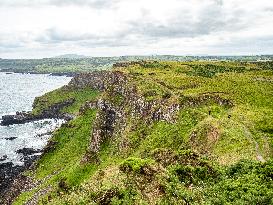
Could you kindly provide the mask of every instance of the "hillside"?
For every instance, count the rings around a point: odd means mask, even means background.
[[[206,62],[173,62],[139,61],[140,62],[116,63],[111,71],[98,71],[80,74],[73,78],[68,85],[37,98],[33,105],[33,114],[37,115],[57,103],[73,99],[73,104],[64,108],[59,112],[72,114],[76,117],[54,132],[53,136],[40,159],[25,173],[6,195],[2,203],[9,203],[14,199],[13,204],[167,204],[273,204],[273,124],[273,72],[272,63]]]
[[[163,61],[177,61],[181,62],[196,61],[232,61],[249,62],[272,61],[273,57],[272,55],[243,56],[183,56],[163,55],[141,56],[128,56],[106,57],[88,57],[80,55],[74,54],[68,54],[66,55],[57,56],[53,58],[33,59],[0,59],[0,71],[5,72],[33,73],[52,73],[58,75],[67,75],[71,76],[76,73],[89,72],[96,70],[110,70],[113,64],[128,61],[150,60]]]

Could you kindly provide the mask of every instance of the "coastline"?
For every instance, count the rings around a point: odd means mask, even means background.
[[[8,155],[0,155],[0,202],[5,199],[14,191],[14,187],[23,185],[26,178],[23,174],[23,171],[30,170],[33,165],[43,154],[48,149],[47,144],[41,149],[29,148],[26,146],[15,151],[16,154],[20,154],[21,158],[20,160],[22,163],[16,163],[11,160],[8,160]],[[42,120],[65,120],[60,124],[63,124],[73,118],[73,116],[64,113],[62,114],[58,113],[62,107],[74,102],[70,101],[68,102],[60,103],[51,107],[47,110],[40,114],[33,114],[32,111],[16,111],[9,114],[0,116],[0,126],[6,127],[17,124],[24,124],[34,122]],[[40,74],[44,75],[47,74],[51,76],[62,76],[71,77],[72,73],[65,73],[53,74],[49,73],[29,72],[20,72],[16,71],[0,70],[0,73],[6,73],[7,75],[18,74]],[[52,133],[59,127],[60,123],[60,122],[54,124],[53,130],[40,134],[35,134],[34,138],[39,137],[46,136],[52,136]],[[19,138],[14,136],[15,137],[10,137],[2,138],[10,142]]]

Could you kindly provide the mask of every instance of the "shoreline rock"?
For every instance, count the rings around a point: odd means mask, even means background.
[[[39,149],[27,148],[26,147],[21,149],[20,149],[15,152],[18,154],[22,154],[24,156],[32,155],[37,153],[41,153],[43,151]]]
[[[20,193],[21,188],[23,188],[26,184],[26,178],[22,173],[26,170],[30,169],[34,162],[39,159],[39,155],[27,155],[23,157],[24,165],[20,166],[21,165],[14,165],[12,162],[0,163],[0,204],[4,204],[6,205],[11,204],[13,199]]]
[[[7,155],[2,155],[4,156],[0,157],[0,162],[5,161],[7,159]]]
[[[16,112],[16,114],[14,115],[6,115],[2,116],[2,120],[0,124],[2,126],[6,126],[16,124],[23,124],[32,121],[42,119],[41,116],[36,116],[34,115],[30,112]]]
[[[5,138],[5,140],[9,140],[12,141],[18,138],[16,137],[9,137]]]
[[[66,113],[60,113],[60,111],[61,109],[74,103],[75,101],[76,100],[72,98],[67,100],[53,105],[46,110],[44,110],[41,114],[35,115],[31,112],[23,112],[25,111],[20,112],[16,112],[16,114],[14,115],[6,115],[2,116],[2,120],[0,124],[2,126],[7,126],[15,124],[22,124],[34,121],[45,119],[63,119],[67,121],[68,121],[74,118],[74,116],[70,114]]]

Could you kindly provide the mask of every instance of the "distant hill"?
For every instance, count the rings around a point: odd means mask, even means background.
[[[50,58],[36,59],[0,59],[0,70],[3,72],[36,73],[59,73],[72,72],[70,73],[89,72],[95,70],[106,70],[111,69],[113,64],[122,62],[133,61],[173,61],[182,62],[201,61],[205,61],[216,62],[225,61],[256,63],[264,63],[263,66],[267,66],[271,67],[273,65],[266,63],[273,61],[273,55],[249,56],[181,56],[163,55],[141,56],[126,56],[104,57],[88,57],[83,55],[73,54],[67,54]]]
[[[73,59],[88,58],[88,56],[75,54],[63,54],[65,55],[61,55],[53,57],[54,58],[60,58]]]

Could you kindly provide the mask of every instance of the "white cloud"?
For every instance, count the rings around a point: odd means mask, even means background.
[[[46,57],[64,53],[77,53],[96,56],[146,54],[174,54],[178,55],[193,54],[240,54],[273,53],[272,43],[273,39],[272,33],[273,11],[271,0],[183,0],[104,0],[0,0],[0,57]]]

